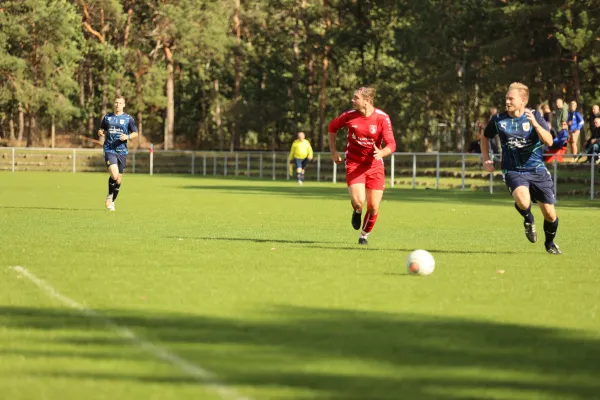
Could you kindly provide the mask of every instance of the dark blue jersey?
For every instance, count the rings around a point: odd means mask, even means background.
[[[113,113],[109,113],[103,117],[100,128],[104,130],[105,134],[104,151],[105,152],[120,154],[128,154],[127,142],[119,140],[122,134],[129,134],[138,131],[133,117],[125,113],[118,116]]]
[[[510,117],[507,112],[495,115],[489,122],[485,129],[484,134],[487,138],[492,138],[499,134],[502,151],[502,169],[506,171],[529,172],[534,172],[546,169],[543,159],[543,144],[525,113],[519,117],[515,118]],[[532,111],[538,123],[545,129],[549,129],[547,124],[540,113],[536,111]]]

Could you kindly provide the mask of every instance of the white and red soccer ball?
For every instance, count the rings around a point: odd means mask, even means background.
[[[432,255],[428,251],[424,250],[415,250],[409,254],[407,259],[406,264],[407,271],[411,274],[425,275],[429,275],[434,272],[435,266],[435,261]]]

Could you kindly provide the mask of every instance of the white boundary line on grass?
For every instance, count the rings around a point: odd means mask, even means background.
[[[94,310],[84,306],[72,299],[63,295],[46,282],[36,276],[25,268],[20,266],[10,267],[25,277],[46,293],[49,297],[53,298],[70,307],[77,310],[85,316],[100,321],[110,328],[121,337],[128,340],[156,358],[169,363],[176,367],[181,371],[214,390],[224,399],[239,400],[250,400],[249,398],[241,395],[235,390],[217,381],[216,377],[210,372],[197,365],[193,364],[166,350],[155,345],[151,342],[137,336],[130,329],[122,327],[109,318]]]

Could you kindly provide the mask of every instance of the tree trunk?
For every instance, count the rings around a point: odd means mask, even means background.
[[[220,106],[219,85],[219,81],[220,80],[216,79],[213,81],[213,85],[215,93],[215,109],[214,120],[217,127],[217,136],[219,144],[219,150],[223,152],[224,144],[224,139],[222,129],[221,110]]]
[[[88,66],[88,95],[87,99],[88,119],[88,134],[93,136],[95,132],[94,131],[94,114],[93,110],[94,104],[93,105],[94,95],[94,91],[93,76],[91,66]]]
[[[173,55],[169,47],[165,46],[164,50],[167,63],[167,70],[168,74],[166,87],[167,101],[167,111],[164,144],[164,149],[167,150],[173,148],[174,138],[174,106],[175,108],[174,99],[174,68]]]
[[[126,24],[124,30],[123,49],[126,50],[128,46],[128,42],[130,33],[131,22],[133,11],[131,3],[130,2],[129,8],[127,12],[127,17]],[[121,87],[123,75],[120,72],[115,83],[116,89],[116,95],[119,96],[121,95]]]
[[[0,132],[0,137],[7,138],[6,130],[5,125],[5,120],[7,119],[6,114],[7,113],[0,113],[1,117],[0,122],[0,128],[1,134]]]
[[[236,39],[236,46],[234,60],[234,98],[233,105],[234,109],[238,109],[240,102],[240,93],[241,71],[241,58],[240,54],[241,50],[241,35],[240,12],[240,0],[235,0],[235,7],[233,19],[234,23],[234,28]],[[239,125],[234,118],[232,125],[232,133],[230,143],[230,151],[240,147]]]
[[[299,101],[300,75],[299,67],[300,65],[300,51],[299,47],[300,39],[300,32],[299,28],[300,24],[300,0],[296,0],[295,5],[295,25],[293,31],[293,50],[295,62],[293,68],[293,77],[294,83],[292,89],[292,103],[293,123],[294,129],[298,129],[298,119],[300,114],[299,109]]]
[[[104,58],[103,62],[102,83],[102,95],[101,102],[102,112],[101,110],[102,115],[106,115],[108,110],[108,95],[107,91],[108,91],[108,76],[106,61]]]
[[[315,84],[315,77],[314,58],[315,58],[314,54],[308,54],[305,65],[308,77],[308,81],[307,85],[309,96],[308,107],[308,112],[310,132],[310,136],[313,143],[317,137],[316,128],[315,129],[316,119],[314,114]]]
[[[432,116],[431,107],[432,103],[428,92],[426,92],[424,96],[424,101],[425,99],[424,106],[425,106],[424,113],[424,117],[425,133],[423,139],[423,143],[425,152],[431,152],[433,149],[433,142],[431,139],[431,124]]]
[[[103,68],[102,87],[102,116],[106,115],[107,111],[107,78],[106,55],[106,35],[104,12],[103,6],[100,9],[100,30],[98,31],[93,28],[90,23],[91,18],[85,1],[81,1],[82,10],[84,14],[83,25],[86,31],[93,36],[96,37],[103,46],[104,51],[102,57]],[[90,134],[94,135],[94,120],[93,105],[94,92],[92,68],[88,65],[88,88],[89,92],[88,99],[88,130]]]
[[[142,76],[136,73],[136,88],[137,110],[137,117],[136,119],[138,131],[137,148],[140,149],[142,141],[143,133],[143,87]]]
[[[323,50],[323,57],[321,73],[319,108],[319,119],[318,128],[319,132],[318,141],[318,147],[319,151],[323,151],[324,145],[324,133],[323,135],[326,103],[326,93],[328,73],[328,67],[329,63],[328,56],[329,51],[328,34],[331,27],[331,21],[328,10],[328,0],[323,0],[323,6],[325,10],[325,29],[322,35],[322,40],[324,45]]]
[[[15,139],[15,130],[13,116],[12,111],[10,116],[9,123],[9,139],[12,141],[16,140]]]
[[[36,125],[36,121],[35,117],[33,113],[29,114],[29,122],[27,132],[27,140],[26,147],[31,147],[33,144],[33,137],[35,133]]]
[[[107,57],[107,49],[105,35],[105,21],[104,10],[103,6],[100,10],[100,32],[102,33],[103,39],[101,42],[103,45],[102,64],[102,85],[101,112],[103,116],[107,114],[108,92],[107,94],[108,84]]]
[[[25,117],[23,108],[22,103],[18,102],[18,140],[20,143],[23,139],[25,127]]]
[[[79,65],[77,77],[78,80],[80,93],[79,94],[79,105],[82,110],[85,106],[85,71],[84,62]]]
[[[51,128],[50,132],[51,140],[51,148],[55,148],[55,117],[53,114],[51,117]]]

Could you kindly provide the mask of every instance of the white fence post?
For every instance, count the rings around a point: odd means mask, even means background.
[[[334,184],[337,183],[337,163],[333,162],[333,172],[332,181]]]
[[[465,155],[463,152],[461,155],[461,190],[464,191],[465,189]]]
[[[154,148],[152,143],[150,146],[150,171],[149,169],[150,175],[153,175],[153,171],[154,157]]]
[[[272,167],[272,180],[276,180],[276,154],[277,153],[273,152]]]
[[[217,174],[217,157],[216,153],[213,153],[213,176],[216,176]]]
[[[554,157],[553,163],[554,171],[553,182],[554,180],[554,185],[555,199],[557,199],[558,198],[557,193],[557,184],[558,174],[557,165],[558,163],[556,157]]]
[[[437,152],[436,157],[436,184],[435,188],[438,189],[439,189],[440,171],[440,156],[439,152]]]
[[[137,151],[134,151],[132,157],[132,173],[136,174],[135,173],[136,167],[136,155]]]
[[[594,184],[595,164],[595,160],[596,154],[594,153],[592,153],[591,157],[591,170],[590,189],[590,200],[594,200]]]
[[[319,152],[317,155],[317,182],[320,182],[321,170],[321,155]]]
[[[490,172],[489,177],[490,178],[489,189],[490,194],[493,194],[493,182],[494,176],[493,172]]]
[[[247,172],[247,176],[250,177],[250,168],[251,154],[249,153],[247,153],[247,167],[246,165]]]
[[[391,179],[390,183],[390,187],[392,188],[394,187],[395,163],[395,156],[392,152],[391,157],[391,162],[390,175]]]
[[[416,153],[413,153],[413,164],[412,185],[412,189],[415,189],[416,187],[417,160],[417,156]]]
[[[260,152],[259,163],[259,178],[263,179],[263,154],[264,153]]]
[[[202,166],[203,168],[202,172],[203,176],[206,176],[206,172],[207,156],[205,152],[203,155],[203,162]]]
[[[75,173],[76,171],[76,149],[73,149],[72,160],[73,158],[72,168],[72,172]]]
[[[235,154],[235,175],[237,178],[239,171],[239,156],[237,152]]]
[[[11,166],[12,172],[15,172],[15,149],[13,146],[12,151],[12,168]]]
[[[224,155],[224,176],[227,176],[227,161],[228,159],[227,155]]]
[[[192,156],[191,163],[191,174],[194,175],[195,173],[195,151],[193,151],[191,155]]]

